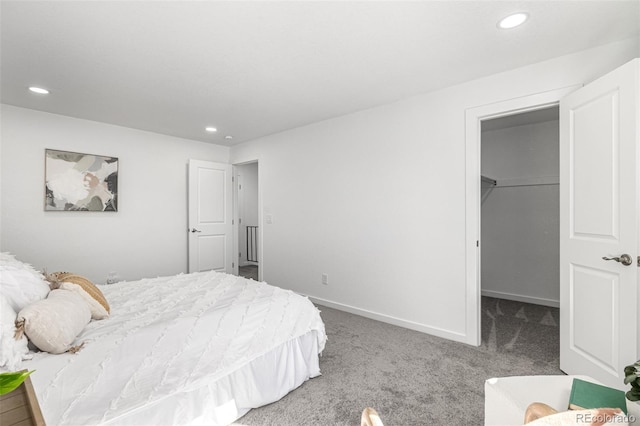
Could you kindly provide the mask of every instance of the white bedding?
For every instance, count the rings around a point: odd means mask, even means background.
[[[228,424],[255,407],[277,400],[309,378],[319,376],[318,356],[324,348],[326,336],[319,312],[308,299],[286,290],[238,277],[214,272],[204,272],[100,286],[111,307],[111,318],[91,322],[78,337],[74,344],[85,343],[84,349],[75,354],[53,355],[42,353],[23,363],[24,368],[37,371],[31,376],[47,425],[129,424],[133,425]]]

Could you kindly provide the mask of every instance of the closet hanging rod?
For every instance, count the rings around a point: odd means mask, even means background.
[[[539,177],[532,177],[512,178],[508,178],[500,179],[499,184],[495,185],[500,188],[505,187],[510,187],[533,186],[540,186],[559,185],[559,176],[541,176]]]
[[[485,176],[481,175],[481,180],[482,182],[490,184],[495,186],[497,185],[497,181],[494,179],[489,178]]]
[[[559,183],[557,182],[547,182],[543,183],[522,183],[502,184],[498,186],[502,188],[511,187],[517,187],[538,186],[548,186],[559,185]]]

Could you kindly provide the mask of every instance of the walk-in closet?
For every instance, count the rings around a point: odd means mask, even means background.
[[[482,339],[483,345],[489,352],[509,352],[554,366],[559,366],[559,125],[558,108],[554,107],[495,119],[482,122],[481,143],[481,241]]]
[[[482,198],[481,203],[481,286],[483,295],[492,297],[555,307],[559,306],[559,122],[557,106],[482,122],[481,147]]]

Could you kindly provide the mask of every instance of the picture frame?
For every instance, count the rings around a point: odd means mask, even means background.
[[[90,154],[50,149],[45,149],[45,211],[87,211],[118,212],[118,175],[119,159],[115,157]]]

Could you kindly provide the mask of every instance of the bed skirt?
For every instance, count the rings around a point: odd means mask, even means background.
[[[241,417],[251,409],[277,401],[287,394],[291,389],[296,388],[309,379],[320,375],[318,355],[318,340],[316,330],[290,341],[255,359],[248,364],[213,383],[187,391],[170,395],[152,405],[145,406],[122,417],[115,418],[103,424],[135,426],[146,425],[228,425]]]

